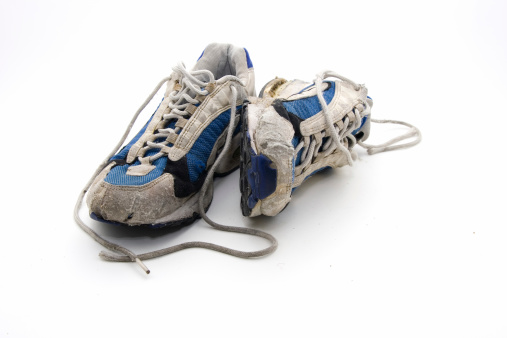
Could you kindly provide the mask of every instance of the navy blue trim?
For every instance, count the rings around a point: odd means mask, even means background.
[[[197,60],[198,61],[201,59],[205,51],[204,49],[203,51]]]
[[[251,194],[248,199],[248,206],[251,210],[256,205],[257,201],[265,198],[272,194],[276,190],[277,182],[277,170],[272,168],[271,167],[271,160],[262,154],[256,155],[254,151],[250,148],[250,153],[251,167],[247,171],[247,176],[248,182],[251,188]]]
[[[253,64],[251,60],[248,52],[246,48],[244,48],[246,54],[247,64],[248,68],[253,68]]]

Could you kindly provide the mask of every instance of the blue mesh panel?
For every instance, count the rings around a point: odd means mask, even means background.
[[[205,51],[204,49],[203,51],[197,60],[198,61],[201,59]]]
[[[292,101],[284,102],[283,103],[288,112],[292,113],[297,116],[304,120],[311,117],[315,115],[322,110],[321,106],[316,95],[311,97],[310,97]],[[335,94],[335,83],[330,81],[330,87],[323,92],[323,96],[326,103],[328,104],[330,103]]]
[[[247,67],[249,68],[253,68],[253,64],[251,60],[248,52],[246,48],[242,48],[245,50],[247,63]]]
[[[152,163],[157,167],[145,176],[131,176],[125,174],[130,166],[140,165],[140,161],[136,161],[133,165],[129,164],[118,166],[113,167],[106,177],[105,182],[115,185],[134,186],[138,186],[146,184],[154,180],[162,175],[167,162],[167,156],[163,156]],[[152,149],[146,153],[149,156],[154,154],[158,152],[158,149]]]
[[[227,127],[230,119],[230,109],[221,114],[210,123],[206,129],[205,128],[199,137],[195,142],[187,155],[187,162],[190,180],[195,183],[199,176],[206,168],[206,164],[213,148],[218,138]],[[239,109],[241,105],[236,108]]]
[[[133,164],[128,164],[113,167],[110,172],[105,178],[105,182],[116,185],[136,186],[143,185],[152,181],[162,175],[167,162],[167,156],[164,156],[156,160],[152,163],[156,168],[146,175],[144,176],[134,176],[126,175],[127,171],[130,166],[135,166],[140,165],[140,161],[136,160]],[[157,148],[152,148],[145,153],[144,157],[156,155],[160,150]],[[173,121],[167,126],[173,128],[176,122]],[[165,140],[165,138],[160,138],[155,140],[155,142],[161,142]],[[167,146],[171,147],[174,145],[170,144]],[[126,152],[124,157],[126,157]]]

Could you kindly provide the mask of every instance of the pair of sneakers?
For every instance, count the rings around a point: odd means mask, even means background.
[[[370,130],[372,100],[368,97],[366,88],[332,72],[321,72],[312,84],[297,80],[289,81],[277,78],[267,83],[256,98],[254,69],[246,49],[227,44],[211,44],[205,49],[192,70],[187,70],[181,63],[174,67],[171,75],[161,81],[135,115],[120,142],[99,167],[79,196],[74,213],[76,221],[80,227],[102,245],[115,253],[103,251],[99,256],[110,261],[136,261],[148,274],[149,271],[142,261],[191,247],[206,248],[241,257],[259,257],[273,252],[277,246],[276,239],[268,233],[255,229],[220,225],[209,219],[205,213],[212,201],[213,193],[212,179],[216,176],[225,176],[240,167],[241,208],[244,216],[275,215],[282,211],[290,201],[292,193],[305,179],[323,169],[351,165],[356,156],[352,148],[358,143],[372,153],[397,149],[414,145],[421,141],[418,129],[404,122],[388,121],[403,124],[410,128],[408,133],[378,146],[364,145]],[[140,226],[153,228],[185,226],[201,216],[216,229],[259,236],[269,240],[272,244],[264,250],[250,252],[239,251],[205,242],[188,242],[169,248],[138,255],[123,247],[104,239],[91,229],[80,219],[78,212],[86,193],[91,218],[104,222],[136,227]],[[139,114],[165,83],[167,88],[163,99],[154,113],[134,138],[121,148]],[[413,136],[414,141],[404,144],[394,144]]]

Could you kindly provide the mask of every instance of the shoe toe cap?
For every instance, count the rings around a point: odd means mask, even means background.
[[[107,166],[97,178],[88,192],[87,202],[90,212],[107,221],[117,222],[129,225],[146,225],[155,224],[166,216],[171,214],[179,208],[185,200],[174,196],[174,183],[173,176],[167,172],[147,184],[134,186],[124,185],[115,185],[108,182],[105,179],[112,166]]]

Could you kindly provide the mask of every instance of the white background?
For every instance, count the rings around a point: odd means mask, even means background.
[[[507,337],[507,255],[505,153],[507,28],[505,22],[507,4],[499,1],[325,1],[295,2],[185,1],[93,2],[0,0],[0,86],[1,140],[0,337],[98,337],[102,336],[249,337]],[[196,248],[146,262],[153,273],[146,275],[133,263],[108,263],[97,257],[101,248],[73,223],[72,212],[77,195],[98,165],[117,142],[133,113],[160,79],[170,74],[173,66],[182,59],[190,68],[209,42],[229,42],[249,49],[256,72],[258,90],[274,76],[312,80],[317,72],[329,68],[367,86],[374,101],[373,116],[404,120],[421,128],[424,142],[412,149],[369,156],[361,148],[356,165],[316,175],[299,188],[287,209],[275,218],[244,219],[239,208],[239,172],[215,181],[216,193],[208,216],[225,224],[253,227],[270,232],[279,240],[279,250],[266,258],[246,260]],[[104,236],[140,253],[190,240],[207,240],[247,251],[265,247],[265,240],[215,231],[201,220],[178,232],[128,231],[91,221],[84,206],[80,212],[85,221]],[[371,142],[380,142],[404,130],[373,125]],[[150,107],[141,122],[154,110]]]

